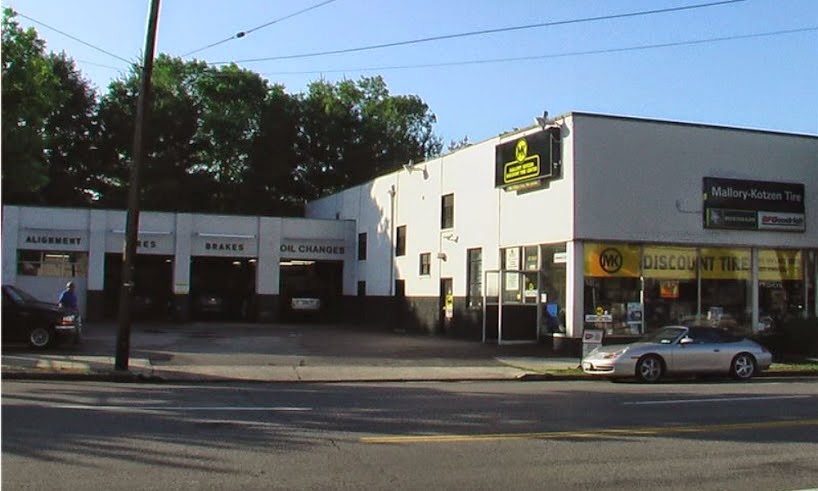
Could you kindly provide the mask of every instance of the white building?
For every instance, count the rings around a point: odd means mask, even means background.
[[[307,204],[307,218],[354,220],[358,237],[358,260],[354,275],[363,316],[389,320],[397,304],[399,325],[493,339],[508,341],[548,339],[576,341],[586,328],[603,328],[608,336],[630,336],[695,316],[740,329],[753,330],[785,315],[816,315],[818,254],[818,140],[817,136],[629,118],[574,112],[525,130],[503,135],[381,177]]]
[[[355,225],[352,221],[148,212],[141,212],[134,280],[135,311],[153,318],[173,317],[185,321],[192,314],[218,314],[218,318],[276,320],[289,313],[292,297],[320,298],[326,314],[342,313],[344,294],[352,295],[355,290]],[[125,211],[11,206],[3,206],[2,241],[2,278],[4,284],[14,284],[45,301],[55,302],[68,280],[77,285],[82,314],[89,320],[116,317],[119,300],[126,217]]]

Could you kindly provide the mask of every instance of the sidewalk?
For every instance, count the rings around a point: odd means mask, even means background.
[[[128,371],[115,371],[116,324],[110,323],[87,324],[82,345],[60,347],[38,353],[24,346],[3,347],[2,376],[7,379],[16,378],[186,382],[201,381],[309,382],[519,380],[585,377],[578,369],[579,359],[554,356],[541,344],[509,345],[484,344],[474,341],[344,325],[277,324],[273,325],[240,324],[215,322],[182,324],[156,323],[132,325]]]
[[[581,373],[579,359],[553,353],[544,344],[519,344],[507,345],[485,344],[475,341],[349,325],[276,324],[272,325],[206,322],[183,324],[161,323],[137,323],[132,325],[128,371],[115,371],[117,326],[111,322],[86,325],[83,343],[79,346],[65,346],[39,352],[24,346],[3,345],[2,362],[2,379],[55,379],[178,382],[212,382],[225,381],[298,383],[441,381],[536,380],[574,380],[595,378]],[[794,370],[786,365],[775,365],[763,376],[818,376],[818,371]]]

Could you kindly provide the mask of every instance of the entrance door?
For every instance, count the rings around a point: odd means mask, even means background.
[[[451,320],[453,316],[454,301],[452,279],[450,278],[441,278],[440,281],[439,308],[439,319],[438,328],[441,332],[445,332],[450,326]]]

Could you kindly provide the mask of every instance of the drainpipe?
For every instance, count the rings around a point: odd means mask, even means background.
[[[396,245],[395,238],[395,221],[396,199],[396,187],[393,183],[388,191],[390,198],[390,235],[389,274],[389,289],[390,297],[394,297],[394,281],[395,259],[395,249]]]

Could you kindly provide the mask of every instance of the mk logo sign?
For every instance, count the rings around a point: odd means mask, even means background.
[[[612,248],[606,248],[599,254],[599,265],[604,271],[610,274],[616,273],[622,268],[624,259],[622,254],[619,250]]]

